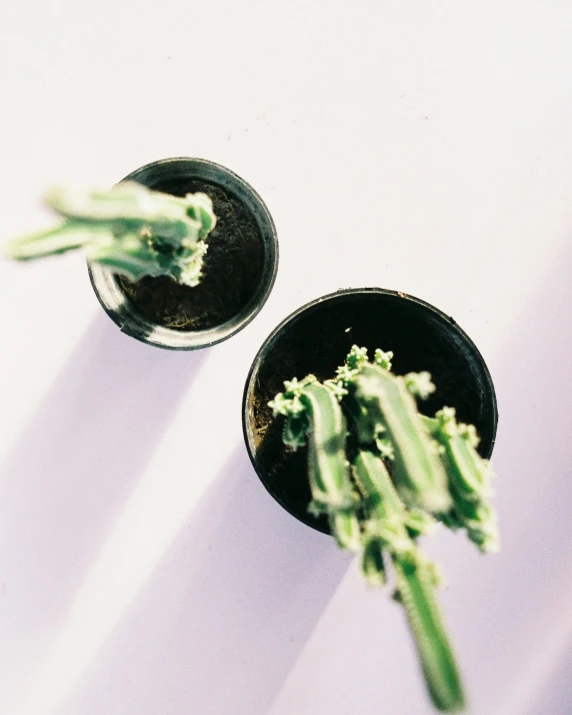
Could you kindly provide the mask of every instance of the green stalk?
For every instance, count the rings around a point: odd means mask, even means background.
[[[446,471],[450,490],[453,497],[453,508],[449,515],[450,525],[446,516],[444,520],[447,525],[465,527],[468,536],[483,553],[494,553],[499,551],[499,538],[496,514],[490,503],[491,487],[490,483],[492,475],[488,462],[480,457],[476,449],[478,439],[472,426],[456,423],[454,408],[443,408],[432,418],[423,417],[424,422],[433,437],[441,446],[442,451],[440,457]]]
[[[300,400],[307,410],[311,425],[308,440],[308,456],[309,478],[313,499],[318,502],[336,510],[351,508],[355,502],[351,485],[350,473],[345,451],[346,423],[339,403],[330,390],[318,382],[314,382],[305,386],[300,395]]]
[[[156,276],[170,273],[161,266],[156,251],[150,247],[136,235],[124,235],[120,239],[107,241],[103,244],[90,246],[86,252],[88,260],[105,266],[115,273],[124,275],[132,281],[136,281],[147,275]]]
[[[20,237],[9,242],[5,250],[6,257],[23,261],[54,254],[58,254],[81,247],[93,240],[93,231],[83,226],[73,223],[63,223],[52,228]],[[110,235],[108,231],[98,235]]]
[[[370,584],[384,583],[385,571],[380,551],[384,548],[390,556],[396,576],[396,590],[400,601],[404,606],[417,649],[428,689],[435,706],[443,712],[454,713],[462,711],[465,706],[465,698],[459,673],[435,596],[435,584],[434,567],[421,553],[413,540],[409,537],[406,526],[407,511],[394,488],[389,474],[382,460],[370,451],[360,450],[354,461],[354,477],[361,491],[369,520],[366,532],[370,537],[365,548],[362,564],[364,574]]]
[[[434,704],[441,711],[449,713],[459,713],[465,709],[466,703],[460,676],[435,595],[431,571],[421,563],[410,563],[394,555],[392,560],[396,576],[396,585],[398,596],[406,611],[410,628],[416,644],[427,686]]]
[[[434,513],[449,511],[451,504],[451,499],[447,486],[447,478],[427,431],[420,418],[414,399],[408,391],[404,381],[376,365],[365,364],[355,379],[355,398],[366,408],[369,419],[383,435],[388,437],[393,446],[394,454],[392,465],[392,475],[397,491],[408,506],[416,506]]]
[[[300,393],[300,401],[306,408],[311,427],[308,436],[308,476],[315,508],[323,508],[329,515],[330,526],[339,546],[354,551],[361,549],[361,538],[359,522],[356,513],[357,502],[352,486],[349,465],[345,452],[346,424],[341,408],[332,390],[316,381],[306,384]]]
[[[185,239],[191,239],[194,244],[199,239],[200,221],[189,215],[188,209],[195,215],[194,207],[187,199],[152,191],[143,186],[133,182],[124,182],[109,190],[95,190],[87,192],[76,192],[55,187],[46,192],[45,201],[55,211],[68,220],[89,226],[104,223],[115,234],[138,231],[145,229],[154,235],[160,236],[162,240],[177,246]]]

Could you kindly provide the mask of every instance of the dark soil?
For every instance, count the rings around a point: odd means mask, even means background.
[[[264,251],[263,240],[255,218],[242,201],[219,185],[201,180],[177,180],[151,187],[156,190],[178,196],[200,191],[210,195],[218,222],[207,238],[208,249],[204,261],[203,275],[197,287],[182,286],[168,276],[146,277],[134,283],[123,277],[117,277],[120,286],[141,315],[150,321],[177,330],[203,330],[222,324],[237,315],[253,297],[259,284],[263,269]]]
[[[448,325],[412,301],[400,297],[371,294],[339,296],[336,300],[315,306],[292,324],[271,345],[258,373],[252,398],[248,407],[259,469],[266,476],[262,479],[273,496],[295,516],[323,531],[329,532],[325,517],[317,520],[306,512],[311,498],[307,478],[305,447],[294,452],[283,445],[281,435],[284,417],[273,418],[267,403],[283,388],[283,381],[312,373],[321,380],[332,378],[353,344],[367,347],[371,358],[376,348],[394,351],[393,370],[396,374],[426,370],[430,372],[437,389],[430,399],[418,402],[420,411],[431,416],[444,405],[456,407],[458,419],[475,425],[481,437],[480,453],[485,457],[490,453],[494,431],[492,405],[487,401],[485,380],[477,364],[477,356]]]

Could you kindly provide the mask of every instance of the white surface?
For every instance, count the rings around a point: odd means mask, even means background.
[[[572,710],[566,673],[572,647],[572,541],[570,465],[570,292],[572,209],[572,7],[566,2],[365,2],[102,2],[90,5],[62,2],[12,4],[4,10],[0,35],[2,233],[7,237],[41,226],[48,219],[37,202],[44,187],[55,181],[108,185],[150,160],[183,155],[209,158],[232,168],[260,191],[276,221],[282,254],[277,283],[265,309],[249,327],[228,342],[196,354],[172,354],[143,346],[120,334],[96,304],[81,256],[69,256],[32,265],[0,264],[2,326],[0,514],[0,712],[10,715],[322,715],[431,713],[402,616],[384,592],[367,593],[354,567],[326,538],[295,522],[266,495],[249,466],[241,436],[240,399],[248,367],[261,341],[284,316],[308,300],[341,287],[375,285],[407,291],[449,312],[476,341],[491,369],[499,397],[500,423],[494,462],[504,542],[499,558],[480,559],[463,540],[439,535],[427,546],[446,569],[450,586],[441,597],[476,715],[564,715]]]

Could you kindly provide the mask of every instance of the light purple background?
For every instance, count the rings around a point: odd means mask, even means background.
[[[99,309],[80,255],[26,265],[0,264],[0,309],[4,333],[0,387],[0,712],[7,715],[404,715],[431,713],[403,615],[386,593],[366,590],[355,564],[326,538],[295,521],[270,499],[254,475],[241,438],[240,405],[244,380],[256,350],[273,327],[299,304],[342,287],[375,285],[415,294],[452,315],[477,343],[492,370],[501,418],[493,461],[504,548],[498,557],[481,558],[463,538],[441,533],[425,543],[449,578],[441,598],[475,715],[568,715],[572,710],[572,549],[570,314],[572,259],[572,6],[555,0],[512,2],[283,2],[102,2],[90,6],[64,1],[20,4],[4,11],[0,36],[2,233],[7,237],[42,226],[50,218],[38,203],[42,191],[53,182],[108,186],[147,161],[181,155],[210,158],[236,171],[260,191],[276,221],[282,254],[277,283],[264,311],[247,329],[226,343],[198,353],[172,353],[144,346],[122,335]]]

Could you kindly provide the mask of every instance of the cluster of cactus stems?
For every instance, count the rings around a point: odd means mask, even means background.
[[[427,686],[434,705],[443,712],[461,712],[465,707],[465,698],[459,673],[435,595],[439,580],[438,567],[421,552],[416,538],[431,531],[438,521],[454,530],[463,529],[482,552],[498,552],[497,518],[489,503],[491,474],[488,463],[477,454],[478,437],[474,426],[456,422],[454,408],[444,407],[432,419],[419,414],[415,398],[426,399],[435,389],[428,372],[395,376],[391,371],[392,353],[376,350],[373,362],[368,360],[367,349],[353,346],[343,366],[337,369],[336,378],[320,383],[313,375],[285,382],[285,390],[269,402],[275,416],[284,415],[283,442],[294,450],[307,444],[309,482],[313,499],[309,508],[314,515],[326,514],[339,547],[361,554],[362,572],[368,584],[379,587],[386,583],[388,566],[393,571],[394,599],[403,605],[413,634]]]
[[[20,260],[27,260],[82,248],[90,262],[96,262],[134,281],[146,276],[168,275],[179,283],[193,287],[200,282],[203,260],[207,247],[206,238],[216,223],[211,200],[205,193],[188,194],[181,198],[150,190],[134,182],[124,182],[109,190],[78,191],[53,188],[46,193],[44,202],[62,218],[55,227],[13,240],[7,245],[6,256]]]

